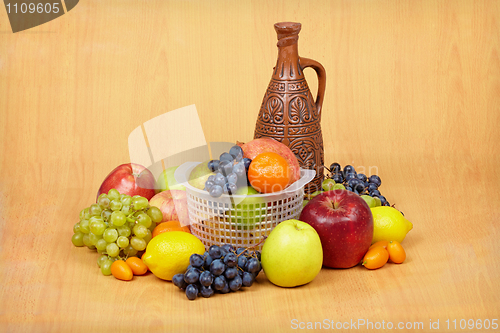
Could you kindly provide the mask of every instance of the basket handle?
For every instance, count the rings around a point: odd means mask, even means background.
[[[175,170],[174,175],[175,180],[180,184],[185,185],[188,183],[187,174],[188,170],[193,168],[199,164],[201,163],[199,162],[186,162],[181,165]]]
[[[316,174],[316,170],[304,169],[301,168],[301,175],[300,179],[284,190],[284,193],[288,193],[296,191],[302,187],[303,187],[308,183],[313,180]]]

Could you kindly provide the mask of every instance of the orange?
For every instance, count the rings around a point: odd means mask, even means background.
[[[276,153],[270,152],[265,152],[256,156],[251,163],[248,170],[248,179],[250,182],[251,186],[261,193],[269,193],[281,191],[289,185],[291,178],[290,166],[284,157]]]
[[[190,233],[190,231],[189,227],[185,226],[181,226],[180,222],[178,221],[168,221],[159,224],[153,229],[152,236],[153,238],[158,235],[164,232],[175,231],[182,231]]]

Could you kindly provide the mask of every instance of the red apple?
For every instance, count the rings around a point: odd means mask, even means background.
[[[186,191],[180,190],[168,190],[159,193],[153,196],[149,202],[150,206],[155,206],[159,208],[163,213],[163,217],[162,222],[173,221],[179,221],[181,225],[186,226],[190,224],[189,220],[187,202],[187,198]]]
[[[262,137],[240,145],[242,149],[245,157],[253,160],[256,156],[264,152],[273,152],[278,154],[285,158],[290,166],[290,170],[292,175],[290,182],[291,184],[300,179],[300,168],[299,163],[296,157],[289,147],[282,143],[278,141],[271,138]]]
[[[371,244],[373,237],[373,219],[371,211],[367,203],[358,195],[352,192],[345,190],[335,190],[324,192],[311,199],[302,211],[299,220],[303,221],[311,225],[319,234],[323,249],[323,265],[327,267],[336,268],[349,268],[358,264],[362,259]]]
[[[132,163],[127,163],[119,166],[109,173],[98,190],[97,197],[102,193],[108,193],[109,190],[114,188],[122,194],[126,194],[131,196],[138,195],[145,197],[149,200],[155,195],[155,183],[156,181],[154,176],[148,169],[141,165]]]

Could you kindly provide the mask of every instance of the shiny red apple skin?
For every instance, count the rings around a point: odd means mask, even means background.
[[[155,194],[155,183],[156,181],[154,175],[145,167],[139,164],[131,163],[128,163],[117,166],[114,170],[110,172],[101,185],[97,194],[97,198],[102,192],[107,194],[110,189],[114,188],[122,194],[126,194],[131,196],[138,195],[142,196],[150,200]]]
[[[334,190],[325,192],[311,199],[302,211],[299,220],[310,224],[318,233],[320,237],[323,249],[323,265],[332,268],[349,268],[358,264],[362,259],[371,244],[373,237],[373,217],[370,209],[367,203],[358,195],[352,192],[345,190]]]

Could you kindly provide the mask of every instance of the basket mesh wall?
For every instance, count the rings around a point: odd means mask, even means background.
[[[191,225],[191,232],[201,240],[207,249],[212,245],[230,244],[236,247],[247,247],[257,244],[275,228],[278,223],[290,219],[297,219],[300,214],[303,202],[304,190],[301,188],[289,194],[271,198],[257,195],[246,198],[240,205],[214,198],[209,199],[200,197],[193,191],[187,190],[188,209]],[[257,248],[262,250],[262,243]]]

